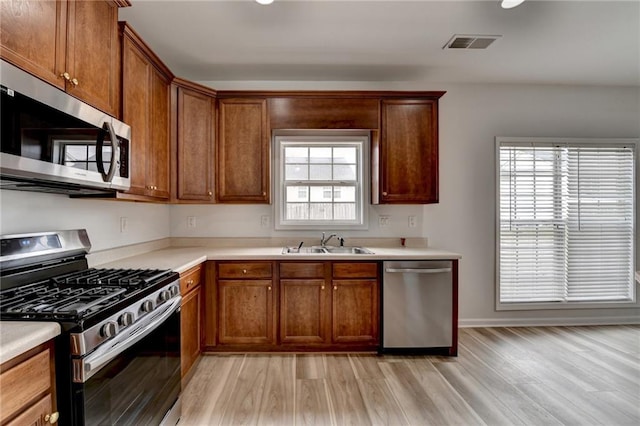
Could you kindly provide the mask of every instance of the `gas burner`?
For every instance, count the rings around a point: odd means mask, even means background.
[[[171,273],[171,271],[142,269],[98,269],[93,268],[68,274],[52,278],[52,281],[59,286],[66,285],[99,285],[110,286],[133,287],[144,287],[154,283]]]

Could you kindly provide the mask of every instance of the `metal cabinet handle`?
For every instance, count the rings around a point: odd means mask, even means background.
[[[391,273],[406,273],[425,274],[446,273],[451,272],[451,268],[386,268],[384,272]]]
[[[47,422],[51,424],[55,424],[58,421],[59,417],[59,412],[55,412],[51,414],[46,414],[44,418],[45,422]]]
[[[187,282],[188,285],[192,285],[194,282],[195,281],[191,279],[190,278]]]
[[[66,81],[70,81],[70,76],[68,72],[65,72],[60,74],[60,77],[64,78]]]
[[[247,272],[246,268],[245,270],[244,268],[242,272],[244,273],[242,274],[244,274],[248,273]]]
[[[324,290],[325,288],[325,287],[323,284],[321,287],[321,290]]]
[[[272,287],[270,286],[268,286],[268,290],[271,291],[272,289]]]
[[[77,79],[75,78],[74,78],[70,80],[71,84],[75,87],[78,86],[79,83]]]
[[[334,286],[333,289],[336,290],[339,288],[336,286]]]
[[[389,194],[385,191],[383,192],[382,193],[383,196],[387,196]]]
[[[209,190],[207,194],[209,195],[207,196],[212,196],[212,192],[210,191]]]

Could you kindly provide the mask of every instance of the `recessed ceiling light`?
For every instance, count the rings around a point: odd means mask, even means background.
[[[262,5],[267,5],[272,4],[274,0],[254,0],[258,3]]]
[[[514,8],[523,3],[526,0],[502,0],[501,3],[501,7],[505,9],[509,9]]]

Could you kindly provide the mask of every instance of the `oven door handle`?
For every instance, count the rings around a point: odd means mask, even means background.
[[[179,296],[172,300],[171,304],[167,305],[161,305],[162,311],[158,312],[154,311],[154,315],[149,315],[148,319],[136,329],[131,331],[128,336],[123,336],[125,340],[115,340],[110,343],[106,349],[97,351],[85,358],[78,360],[81,364],[78,372],[74,365],[74,382],[79,383],[83,383],[95,374],[106,364],[112,360],[117,356],[147,336],[156,329],[159,325],[180,308],[182,298]]]

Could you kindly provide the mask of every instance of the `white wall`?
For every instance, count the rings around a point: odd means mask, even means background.
[[[92,245],[92,252],[116,247],[145,242],[168,237],[170,229],[170,206],[156,204],[83,199],[71,199],[63,195],[58,195],[2,190],[0,190],[0,234],[4,234],[86,228]],[[120,233],[120,217],[127,217],[128,229],[125,233]]]

